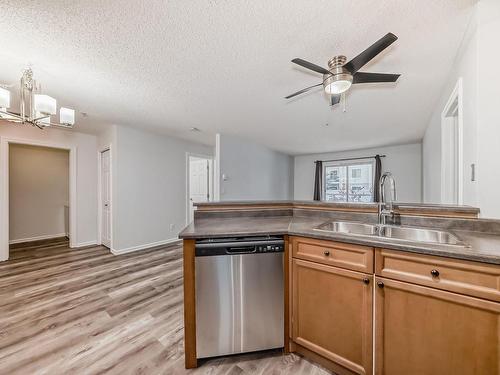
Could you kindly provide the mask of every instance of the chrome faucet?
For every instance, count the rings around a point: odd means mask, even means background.
[[[381,177],[379,183],[379,198],[378,213],[378,223],[385,225],[387,220],[387,216],[391,216],[393,219],[394,213],[393,202],[397,200],[396,191],[396,186],[395,181],[393,175],[389,172],[385,172]],[[390,184],[391,194],[390,202],[386,202],[385,191],[385,184],[388,180]]]

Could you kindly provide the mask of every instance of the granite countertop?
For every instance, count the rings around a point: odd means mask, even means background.
[[[269,217],[242,217],[220,218],[206,218],[198,219],[189,225],[180,233],[179,237],[185,239],[195,239],[234,236],[260,235],[264,234],[275,235],[295,235],[321,239],[331,240],[404,251],[475,261],[500,265],[500,235],[495,234],[456,230],[450,231],[470,246],[466,247],[443,245],[418,242],[387,239],[376,237],[361,236],[317,231],[313,228],[329,220],[322,217],[278,216]]]

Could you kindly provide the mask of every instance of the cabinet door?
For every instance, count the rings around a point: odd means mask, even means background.
[[[375,316],[376,338],[376,375],[395,375],[496,375],[500,374],[500,304],[439,290],[376,277]]]
[[[294,342],[347,369],[351,372],[357,374],[370,374],[372,367],[372,276],[293,258],[292,265],[292,333]]]

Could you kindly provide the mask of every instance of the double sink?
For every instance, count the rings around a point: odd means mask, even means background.
[[[325,223],[313,229],[315,230],[332,233],[346,234],[350,235],[371,237],[375,237],[383,239],[402,241],[406,241],[444,245],[459,246],[466,247],[467,245],[451,232],[422,228],[392,225],[369,224],[354,222],[335,221]]]

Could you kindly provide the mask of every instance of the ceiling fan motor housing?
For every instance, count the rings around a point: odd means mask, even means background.
[[[346,56],[340,55],[336,56],[335,56],[328,61],[328,65],[330,69],[331,70],[335,68],[343,66],[347,61],[347,60]]]
[[[334,57],[328,61],[329,70],[332,74],[323,74],[323,86],[326,92],[330,94],[340,94],[339,89],[344,91],[349,88],[352,83],[353,79],[352,74],[348,70],[343,67],[347,60],[345,56],[339,55]]]

